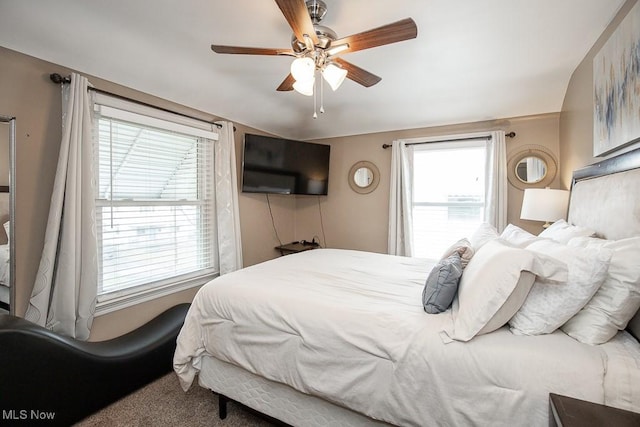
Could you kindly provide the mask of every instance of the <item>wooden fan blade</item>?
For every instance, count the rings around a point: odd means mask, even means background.
[[[313,24],[306,6],[304,0],[275,0],[278,6],[295,34],[297,39],[303,43],[305,42],[304,35],[308,35],[311,39],[314,45],[319,43]]]
[[[348,72],[346,77],[366,87],[370,87],[376,84],[381,81],[381,77],[373,74],[355,65],[340,58],[335,58],[331,59],[338,64]]]
[[[215,45],[211,45],[211,49],[215,52],[219,54],[234,54],[257,55],[277,55],[296,56],[292,50],[284,49],[260,48],[231,46]]]
[[[417,37],[417,27],[412,18],[407,18],[402,20],[364,32],[356,34],[333,41],[331,45],[349,44],[349,48],[341,53],[353,52],[366,49],[402,41],[415,38]]]
[[[289,74],[276,90],[279,91],[289,91],[293,90],[293,85],[295,82],[295,80],[291,74]]]

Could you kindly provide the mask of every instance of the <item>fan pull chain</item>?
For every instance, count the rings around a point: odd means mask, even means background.
[[[320,78],[320,113],[322,114],[325,112],[324,109],[323,101],[324,97],[324,80],[321,75]]]
[[[317,119],[318,115],[317,114],[317,79],[314,83],[313,97],[314,99],[314,108],[313,119]]]

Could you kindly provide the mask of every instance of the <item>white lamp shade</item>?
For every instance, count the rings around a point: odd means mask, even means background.
[[[545,188],[546,189],[525,189],[520,219],[542,221],[555,221],[561,219],[566,219],[567,210],[570,192],[566,190],[562,190]]]
[[[306,82],[310,80],[314,79],[315,71],[315,62],[310,58],[306,57],[302,57],[294,60],[291,65],[291,73],[294,79],[299,82]]]
[[[299,93],[302,94],[306,96],[312,96],[314,88],[315,78],[310,79],[312,80],[300,81],[296,81],[293,85],[293,89]]]
[[[344,81],[347,75],[347,70],[341,68],[334,64],[331,63],[326,66],[322,72],[323,77],[328,84],[329,84],[333,91],[336,91]]]

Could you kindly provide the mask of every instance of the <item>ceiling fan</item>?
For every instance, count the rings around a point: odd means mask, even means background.
[[[377,85],[381,78],[337,56],[339,55],[407,40],[417,37],[417,26],[410,17],[396,22],[346,37],[339,38],[333,30],[320,24],[327,11],[326,3],[320,0],[274,0],[277,4],[293,31],[291,42],[291,49],[281,49],[210,45],[213,51],[220,54],[277,55],[295,57],[290,73],[278,87],[277,91],[286,91],[295,90],[305,95],[313,95],[316,71],[320,72],[325,80],[335,91],[346,77],[366,87]]]

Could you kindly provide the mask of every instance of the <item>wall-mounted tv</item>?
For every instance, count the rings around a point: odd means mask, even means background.
[[[311,195],[327,195],[328,189],[330,149],[329,145],[304,142],[251,134],[246,134],[244,140],[242,178],[242,191],[250,193],[265,193]]]

